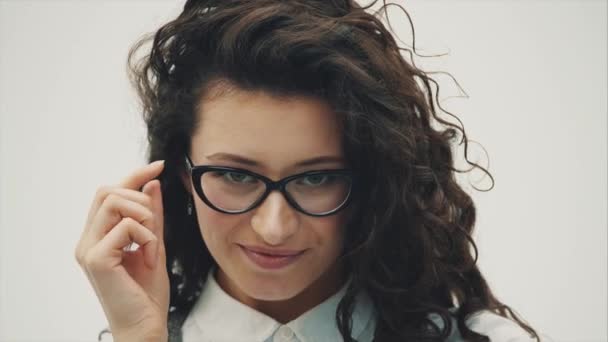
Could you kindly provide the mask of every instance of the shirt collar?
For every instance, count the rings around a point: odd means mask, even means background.
[[[265,341],[283,325],[272,318],[238,301],[226,293],[217,283],[214,276],[214,268],[208,274],[200,296],[190,314],[205,340],[222,341],[239,341],[244,339],[252,341]],[[337,327],[335,315],[338,304],[346,292],[348,281],[339,291],[318,305],[286,324],[302,342],[323,341],[340,341],[342,337]],[[364,294],[359,294],[356,299],[352,317],[352,336],[356,339],[371,322],[373,316],[373,306],[368,296]]]

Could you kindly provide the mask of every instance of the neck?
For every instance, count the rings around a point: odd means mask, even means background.
[[[277,301],[265,301],[252,298],[230,284],[224,279],[225,275],[221,272],[218,272],[216,279],[221,288],[231,296],[237,300],[270,317],[283,324],[290,322],[321,303],[339,291],[344,284],[346,279],[342,265],[335,264],[309,286],[294,297],[285,300]]]

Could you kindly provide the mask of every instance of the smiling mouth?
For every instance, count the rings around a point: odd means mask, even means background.
[[[242,245],[239,245],[245,256],[251,261],[258,266],[265,269],[278,269],[283,268],[295,262],[307,250],[295,251],[274,251],[270,252],[269,250],[252,247],[246,247]]]
[[[238,246],[240,246],[255,253],[278,257],[290,256],[294,256],[302,253],[305,250],[298,250],[276,249],[272,249],[261,247],[241,245]]]

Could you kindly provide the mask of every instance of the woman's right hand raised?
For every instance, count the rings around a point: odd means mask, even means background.
[[[167,341],[167,320],[169,301],[169,282],[166,266],[166,258],[163,235],[164,226],[162,196],[159,180],[154,180],[164,168],[164,162],[158,161],[136,170],[119,185],[99,188],[92,203],[84,229],[75,251],[76,259],[86,274],[93,287],[106,315],[114,341]],[[141,247],[134,251],[125,251],[125,247],[130,245],[133,241]]]

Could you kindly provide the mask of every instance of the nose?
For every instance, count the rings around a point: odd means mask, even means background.
[[[298,213],[292,208],[281,193],[277,191],[272,191],[260,206],[256,208],[254,214],[251,219],[251,225],[254,231],[269,245],[280,245],[284,243],[298,231],[299,227]]]

